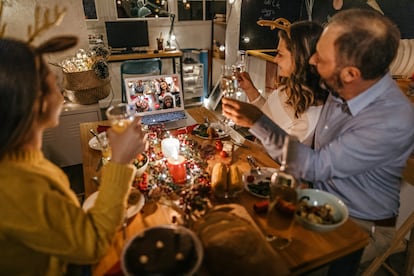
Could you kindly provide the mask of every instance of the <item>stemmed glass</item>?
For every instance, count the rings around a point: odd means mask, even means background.
[[[223,65],[222,67],[222,71],[220,87],[220,91],[223,97],[230,98],[236,98],[239,87],[238,88],[237,76],[233,66]],[[223,118],[222,123],[226,126],[232,127],[236,124],[233,121],[227,118]]]
[[[297,196],[297,192],[298,182],[294,176],[286,171],[287,167],[287,163],[289,142],[289,136],[286,136],[283,144],[281,160],[281,166],[278,171],[273,174],[271,178],[268,213],[266,217],[267,225],[267,234],[268,232],[267,240],[273,244],[276,248],[281,249],[285,248],[291,243],[293,234],[293,227],[295,219],[295,215],[298,201]]]

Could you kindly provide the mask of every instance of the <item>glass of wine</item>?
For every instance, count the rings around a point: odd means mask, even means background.
[[[221,77],[220,90],[223,97],[230,98],[235,98],[237,97],[238,87],[237,77],[235,73],[234,68],[233,66],[226,65],[222,65],[222,73]],[[223,123],[228,126],[232,127],[234,126],[234,122],[230,119],[224,118]]]
[[[282,249],[288,246],[292,242],[294,221],[298,202],[297,194],[298,182],[293,174],[288,173],[287,166],[289,142],[289,136],[286,136],[283,145],[281,159],[281,165],[278,171],[274,173],[271,178],[270,185],[269,205],[266,219],[267,225],[266,229],[267,233],[267,240],[272,243],[272,245],[279,249]]]

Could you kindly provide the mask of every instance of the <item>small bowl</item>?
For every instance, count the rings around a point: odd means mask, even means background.
[[[327,192],[316,189],[299,189],[298,192],[298,199],[300,200],[304,198],[308,199],[307,206],[321,206],[325,204],[329,204],[333,208],[332,215],[334,223],[326,224],[317,223],[310,220],[297,214],[296,217],[297,221],[306,229],[318,232],[325,232],[333,230],[337,228],[344,223],[349,218],[348,209],[344,203],[339,199],[335,196]]]
[[[129,276],[136,275],[194,275],[198,270],[202,262],[203,256],[203,250],[201,242],[196,234],[192,231],[182,226],[172,225],[161,225],[148,228],[139,233],[129,240],[123,250],[121,258],[121,267],[124,273]]]
[[[140,153],[133,161],[133,163],[137,169],[136,174],[137,177],[141,176],[146,170],[148,166],[149,162],[149,158],[147,154],[143,153]]]

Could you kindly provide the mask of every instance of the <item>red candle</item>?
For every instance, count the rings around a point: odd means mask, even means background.
[[[167,164],[169,172],[172,178],[174,183],[179,184],[181,184],[186,183],[187,179],[186,170],[186,160],[184,156],[180,155],[179,155],[175,157],[169,157],[167,160]]]

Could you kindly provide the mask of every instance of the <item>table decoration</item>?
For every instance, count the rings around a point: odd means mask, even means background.
[[[162,124],[149,127],[148,132],[149,147],[146,153],[149,159],[147,172],[135,178],[133,186],[139,189],[146,197],[150,201],[156,201],[162,204],[169,205],[181,213],[183,224],[189,225],[203,215],[211,206],[210,198],[211,194],[210,175],[205,171],[208,165],[207,161],[209,153],[206,154],[202,146],[196,141],[192,139],[185,133],[173,136]],[[168,158],[165,157],[161,149],[161,141],[167,138],[173,138],[178,140],[179,144],[179,154],[185,161],[185,169],[186,181],[183,183],[175,183],[168,167]],[[215,154],[215,147],[213,146]]]
[[[174,156],[174,155],[167,158],[167,164],[168,170],[175,184],[181,184],[186,183],[187,179],[186,164],[186,160],[183,155],[178,155]]]

